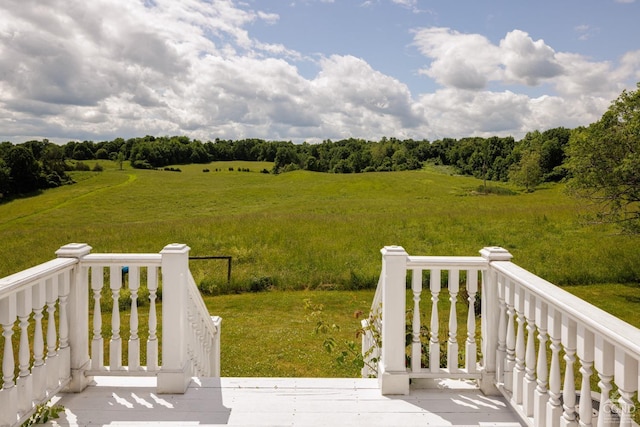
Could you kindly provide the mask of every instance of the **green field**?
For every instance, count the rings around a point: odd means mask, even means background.
[[[69,242],[89,243],[95,252],[157,252],[170,242],[187,243],[191,248],[191,255],[229,255],[233,257],[232,288],[247,289],[257,280],[284,289],[373,286],[380,271],[380,249],[386,245],[402,245],[411,254],[436,255],[476,255],[483,246],[498,245],[511,250],[515,262],[556,284],[626,283],[640,280],[640,251],[637,238],[618,234],[614,229],[583,225],[579,219],[580,203],[565,195],[563,185],[549,185],[529,194],[479,196],[475,191],[483,182],[472,178],[452,176],[433,170],[406,172],[356,174],[328,174],[300,171],[276,175],[258,173],[271,165],[260,163],[222,163],[206,165],[212,172],[202,173],[202,165],[181,166],[182,172],[127,169],[121,171],[107,161],[103,173],[84,172],[73,175],[78,183],[0,205],[0,277],[53,258],[55,250]],[[197,281],[210,280],[212,289],[223,294],[227,283],[224,262],[198,261],[191,266]],[[252,172],[237,172],[238,168],[249,168]]]
[[[157,252],[172,241],[189,244],[193,256],[224,255],[233,256],[232,283],[226,282],[226,264],[221,261],[192,261],[191,268],[197,282],[213,296],[205,298],[212,312],[223,316],[223,375],[270,375],[323,376],[358,375],[354,370],[344,371],[330,363],[331,357],[322,353],[322,338],[313,335],[313,325],[306,321],[302,302],[308,297],[326,305],[327,316],[344,327],[339,339],[352,339],[358,323],[351,313],[368,308],[381,268],[380,249],[386,245],[402,245],[412,255],[477,255],[482,246],[503,246],[513,253],[515,263],[634,323],[640,299],[636,296],[640,280],[640,251],[637,237],[620,235],[614,228],[589,226],[579,220],[584,207],[564,193],[564,185],[547,185],[528,195],[504,184],[489,184],[501,187],[503,195],[477,193],[482,181],[431,168],[420,171],[358,174],[328,174],[299,171],[276,175],[259,173],[272,167],[267,163],[220,163],[180,166],[182,172],[118,169],[114,163],[102,162],[106,171],[74,173],[77,184],[46,191],[36,196],[14,200],[0,205],[0,278],[50,259],[61,245],[72,242],[89,243],[95,252]],[[267,288],[273,292],[234,295],[246,290]],[[345,292],[318,292],[332,288]]]

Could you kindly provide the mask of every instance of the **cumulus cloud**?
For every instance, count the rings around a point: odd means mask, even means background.
[[[515,83],[533,86],[563,73],[563,65],[558,59],[555,51],[541,40],[534,41],[527,33],[517,30],[510,32],[496,45],[480,34],[465,34],[446,28],[426,28],[415,32],[414,43],[420,52],[432,59],[430,66],[421,72],[433,78],[444,86],[451,86],[463,89],[481,89],[486,87],[490,81],[502,81],[506,83]]]
[[[545,44],[543,40],[533,41],[527,33],[518,30],[514,30],[506,35],[506,36],[500,43],[500,54],[501,62],[504,66],[506,80],[526,84],[532,86],[539,84],[542,80],[549,79],[563,74],[563,68],[561,64],[557,59],[554,50]]]
[[[428,28],[420,30],[415,33],[414,42],[420,52],[428,57],[433,58],[430,67],[421,71],[444,86],[451,86],[463,89],[480,89],[485,87],[490,80],[499,79],[499,49],[490,43],[488,39],[481,35],[475,34],[465,34],[446,28]]]
[[[413,43],[426,60],[421,74],[442,86],[434,93],[412,93],[406,84],[373,68],[365,59],[352,54],[315,56],[316,75],[304,77],[298,68],[302,60],[309,66],[309,58],[285,45],[258,40],[248,31],[255,22],[278,26],[280,17],[231,0],[134,1],[128,0],[47,0],[3,0],[0,9],[0,139],[18,142],[21,138],[82,139],[98,140],[145,135],[183,134],[201,139],[254,137],[303,141],[356,137],[374,139],[386,136],[425,138],[501,135],[521,136],[529,130],[560,126],[576,126],[596,121],[629,78],[640,79],[640,51],[628,52],[618,63],[598,62],[577,54],[561,52],[519,30],[510,31],[498,44],[481,35],[463,33],[447,28],[423,28],[413,32]],[[546,85],[554,89],[549,95],[535,98],[518,92],[522,86]],[[404,7],[417,7],[413,0],[391,0]]]
[[[325,120],[327,132],[334,125],[344,133],[350,136],[365,135],[392,135],[394,131],[406,127],[414,127],[421,119],[413,109],[413,102],[408,87],[397,80],[374,70],[364,60],[350,56],[342,56],[334,55],[321,61],[322,70],[311,83],[313,90],[313,98],[319,107],[318,112]]]
[[[433,78],[444,87],[465,90],[486,90],[492,82],[507,86],[536,86],[547,84],[553,86],[558,96],[578,98],[584,94],[601,97],[610,100],[616,97],[623,88],[626,81],[632,77],[637,77],[638,52],[629,52],[622,58],[618,67],[609,61],[595,61],[580,54],[561,52],[557,52],[542,40],[534,40],[525,32],[518,30],[511,31],[496,45],[479,34],[463,34],[447,28],[428,28],[415,31],[414,42],[421,53],[431,60],[430,65],[420,72]]]

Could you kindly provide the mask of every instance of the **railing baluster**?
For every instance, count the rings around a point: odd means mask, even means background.
[[[599,377],[598,387],[600,388],[600,405],[598,415],[598,427],[609,427],[613,425],[613,417],[611,412],[612,406],[610,399],[610,393],[613,387],[611,382],[614,376],[615,350],[614,346],[601,335],[596,335],[595,340],[594,365]]]
[[[17,390],[14,380],[14,371],[15,367],[13,343],[12,342],[13,328],[16,318],[16,297],[14,293],[0,300],[0,323],[2,326],[2,335],[4,338],[4,348],[2,362],[2,377],[3,383],[0,392],[0,408],[4,408],[0,413],[0,421],[10,425],[16,422],[17,406]]]
[[[110,342],[109,364],[111,369],[120,369],[122,366],[122,341],[120,335],[120,323],[119,300],[120,289],[122,288],[122,275],[120,266],[111,266],[110,271],[110,288],[112,292],[112,299],[113,301],[111,325],[112,323],[112,334]]]
[[[576,337],[577,339],[576,323],[565,313],[562,314],[562,344],[564,348],[565,371],[564,375],[563,394],[563,417],[561,421],[561,426],[577,426],[575,407],[576,398],[574,368],[576,349]]]
[[[193,371],[192,375],[199,375],[199,359],[195,356],[198,336],[197,325],[194,313],[193,306],[190,302],[187,306],[187,318],[188,324],[187,341],[187,354],[188,358],[192,361],[191,368]],[[187,297],[188,301],[191,297],[190,295]]]
[[[138,329],[139,325],[137,301],[140,284],[140,269],[136,266],[131,266],[129,269],[129,285],[131,302],[130,317],[130,337],[128,343],[128,366],[130,370],[138,370],[140,367],[140,344],[138,334]]]
[[[546,426],[551,427],[558,427],[562,416],[561,393],[561,388],[560,351],[562,347],[561,340],[562,332],[562,319],[561,312],[554,308],[549,306],[548,311],[549,332],[551,343],[551,361],[549,379],[549,397],[546,414]]]
[[[412,273],[412,288],[414,305],[413,306],[412,344],[411,353],[411,370],[414,372],[420,372],[422,368],[421,364],[422,354],[422,346],[420,334],[421,325],[420,318],[420,298],[422,290],[422,270],[418,269],[414,269]]]
[[[504,385],[507,391],[513,391],[513,372],[516,363],[515,358],[516,337],[515,332],[515,318],[514,295],[514,285],[509,279],[505,279],[505,299],[507,310],[506,350],[506,354],[504,374]]]
[[[579,410],[580,426],[587,427],[592,425],[592,407],[591,388],[590,383],[594,358],[594,336],[592,332],[588,330],[580,323],[577,328],[577,354],[580,364],[579,370],[581,375],[581,387],[579,405]]]
[[[632,427],[632,416],[635,409],[633,403],[633,397],[638,388],[638,360],[630,355],[623,348],[615,347],[615,382],[618,387],[620,396],[618,400],[620,408],[620,427]]]
[[[198,370],[198,375],[202,374],[204,368],[202,364],[201,345],[202,338],[203,336],[201,327],[202,327],[200,320],[196,315],[196,311],[193,303],[191,302],[190,316],[192,317],[194,326],[193,331],[194,338],[193,347],[194,360],[196,361],[196,366]]]
[[[46,346],[47,344],[47,355],[45,364],[47,375],[47,390],[54,390],[58,385],[59,380],[58,357],[56,348],[57,340],[55,314],[55,307],[58,296],[58,275],[47,281],[46,297],[46,301],[48,317]]]
[[[68,301],[70,290],[69,272],[67,271],[58,275],[59,279],[58,285],[59,307],[59,334],[58,332],[59,341],[58,356],[59,378],[61,382],[65,382],[70,378],[71,370],[69,335]]]
[[[33,348],[34,361],[32,370],[33,378],[33,383],[34,401],[38,402],[44,400],[46,396],[46,380],[44,362],[44,340],[42,322],[46,296],[45,282],[39,281],[33,288],[34,333]]]
[[[441,285],[440,281],[441,277],[441,272],[437,269],[432,269],[430,275],[430,289],[432,296],[431,298],[432,302],[430,328],[431,328],[430,335],[429,354],[430,352],[429,367],[431,372],[436,373],[440,371],[440,345],[438,333],[439,333],[439,323],[438,302]]]
[[[147,370],[154,371],[158,369],[158,351],[157,328],[157,318],[156,305],[158,282],[158,268],[154,266],[150,266],[147,270],[147,285],[149,292],[149,308],[148,327],[149,329],[147,343]]]
[[[466,355],[465,366],[468,373],[475,373],[477,370],[477,349],[475,336],[476,332],[476,324],[475,307],[476,295],[478,287],[478,274],[477,270],[469,270],[467,273],[467,285],[466,285],[468,296],[467,336],[465,354]]]
[[[507,331],[507,307],[505,299],[505,282],[506,278],[502,275],[498,274],[497,277],[499,316],[498,325],[498,334],[496,356],[496,381],[499,383],[506,384],[505,374],[506,358],[506,353],[507,347],[506,343]]]
[[[524,314],[527,324],[526,328],[527,332],[525,355],[525,374],[523,388],[523,410],[527,416],[533,416],[534,398],[534,393],[536,386],[536,362],[535,337],[536,328],[535,321],[535,297],[529,292],[525,292],[524,299]]]
[[[524,289],[520,286],[516,284],[514,291],[514,303],[517,319],[516,345],[515,348],[515,366],[513,372],[513,390],[512,401],[517,405],[521,405],[523,400],[523,389],[525,369],[525,331],[524,326],[525,322],[524,313]]]
[[[101,302],[101,293],[104,283],[104,270],[102,266],[95,266],[91,268],[91,288],[93,292],[94,305],[93,314],[93,336],[91,344],[91,366],[93,370],[100,370],[104,369],[104,342],[102,334],[102,317],[100,300]]]
[[[198,355],[199,365],[201,370],[201,374],[204,374],[206,371],[206,366],[204,362],[205,360],[204,353],[205,331],[205,326],[202,318],[197,316],[197,310],[195,307],[195,302],[193,302],[194,308],[194,317],[196,317],[196,321],[198,326],[197,330],[198,332],[198,337],[196,349]]]
[[[203,361],[205,369],[205,372],[211,373],[212,371],[211,359],[208,356],[210,353],[212,349],[211,341],[211,337],[205,336],[205,342],[203,348]]]
[[[549,396],[547,388],[548,373],[547,356],[547,344],[548,336],[547,332],[548,316],[547,304],[540,299],[536,299],[535,310],[535,323],[538,329],[539,350],[538,350],[536,370],[537,376],[537,385],[534,394],[534,411],[533,415],[534,423],[534,427],[545,427],[546,415],[546,409]]]
[[[459,351],[457,339],[457,332],[458,328],[457,323],[457,295],[459,291],[459,270],[449,270],[449,275],[448,286],[450,297],[449,328],[449,334],[447,349],[447,366],[450,373],[456,373],[458,370],[458,365]]]
[[[24,414],[31,408],[32,380],[30,373],[30,349],[28,329],[32,306],[32,295],[31,288],[17,292],[17,314],[19,322],[18,324],[20,331],[19,341],[18,364],[19,373],[16,384],[18,391],[18,410],[20,414]]]

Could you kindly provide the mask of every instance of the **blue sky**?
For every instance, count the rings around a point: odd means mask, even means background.
[[[640,78],[640,0],[473,1],[419,0],[92,0],[4,0],[0,5],[0,140],[19,142],[37,137],[59,142],[88,139],[96,141],[146,135],[185,135],[203,140],[250,137],[314,142],[352,137],[377,140],[383,136],[433,140],[445,137],[511,135],[519,139],[529,131],[563,126],[571,128],[595,122],[623,89],[634,89]]]

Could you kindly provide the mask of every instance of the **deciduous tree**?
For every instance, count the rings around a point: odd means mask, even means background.
[[[540,166],[540,155],[537,151],[531,150],[523,152],[519,163],[513,165],[510,171],[509,176],[510,180],[519,185],[525,187],[527,192],[533,191],[542,181],[542,170]]]
[[[597,218],[603,222],[618,223],[628,232],[640,233],[640,82],[636,91],[624,91],[611,105],[599,121],[587,127],[574,130],[570,138],[568,167],[572,175],[570,187],[576,195],[595,203],[598,208]]]

